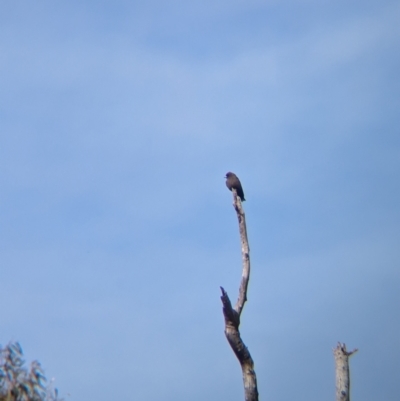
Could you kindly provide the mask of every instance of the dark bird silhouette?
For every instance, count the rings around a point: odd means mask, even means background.
[[[226,175],[226,185],[231,192],[233,188],[236,190],[237,194],[243,202],[245,200],[244,194],[241,183],[239,179],[234,173],[230,172],[229,171]]]

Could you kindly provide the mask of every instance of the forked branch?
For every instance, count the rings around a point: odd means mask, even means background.
[[[233,205],[237,214],[241,241],[242,259],[242,276],[239,291],[238,299],[234,308],[233,307],[226,291],[221,287],[222,294],[221,298],[223,306],[223,311],[225,322],[225,335],[231,347],[239,361],[242,369],[243,380],[245,393],[245,401],[258,401],[258,393],[256,375],[254,368],[254,363],[248,350],[241,338],[239,330],[240,318],[244,305],[247,300],[247,291],[250,275],[250,258],[249,254],[250,250],[248,242],[245,217],[240,198],[238,197],[235,189],[232,189],[233,197]]]
[[[352,351],[347,351],[346,345],[339,342],[337,346],[333,351],[335,360],[336,380],[336,401],[350,401],[350,380],[349,357],[359,350],[355,349]]]

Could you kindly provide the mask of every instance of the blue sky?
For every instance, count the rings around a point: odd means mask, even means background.
[[[61,392],[70,401],[122,399],[163,400],[243,400],[240,368],[224,337],[219,285],[224,287],[235,301],[241,273],[240,245],[236,218],[223,177],[230,170],[239,175],[246,195],[245,209],[251,250],[252,274],[240,332],[255,361],[261,399],[292,400],[334,399],[334,366],[332,350],[339,340],[360,351],[351,359],[353,399],[398,401],[400,393],[399,248],[400,96],[400,4],[395,1],[181,1],[67,1],[4,1],[0,2],[0,267],[2,282],[0,344],[20,340],[28,360],[38,359]]]

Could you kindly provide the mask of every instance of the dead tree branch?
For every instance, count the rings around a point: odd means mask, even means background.
[[[250,275],[250,259],[249,254],[250,250],[248,242],[245,217],[240,198],[238,197],[235,189],[232,189],[233,197],[233,205],[238,217],[239,227],[241,242],[242,257],[243,267],[238,299],[234,308],[233,307],[226,291],[221,287],[222,294],[221,299],[223,306],[223,311],[225,322],[225,335],[231,347],[239,361],[242,369],[243,380],[245,393],[245,401],[258,401],[258,394],[256,374],[254,370],[254,363],[248,350],[241,338],[239,330],[240,318],[244,305],[247,300],[247,291]]]
[[[350,401],[350,380],[349,357],[359,350],[356,349],[349,351],[346,350],[346,345],[339,342],[337,346],[333,351],[335,360],[336,380],[336,401]]]

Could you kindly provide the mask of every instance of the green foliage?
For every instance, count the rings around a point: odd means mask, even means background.
[[[7,344],[3,349],[0,345],[0,401],[64,401],[58,397],[58,390],[49,386],[45,386],[46,378],[39,362],[33,361],[29,368],[24,366],[23,353],[20,343],[16,342]]]

